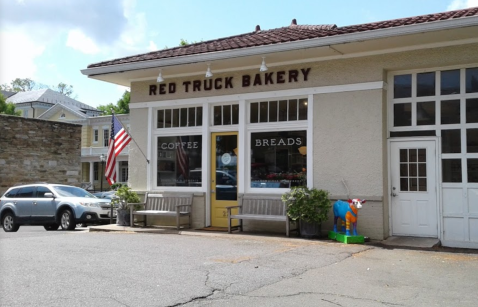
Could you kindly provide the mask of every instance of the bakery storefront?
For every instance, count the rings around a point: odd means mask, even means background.
[[[378,241],[394,235],[439,238],[444,246],[478,248],[478,52],[478,40],[474,34],[478,29],[478,8],[397,20],[345,27],[298,25],[294,20],[290,26],[271,30],[256,28],[255,32],[90,65],[82,72],[92,78],[131,87],[130,120],[131,134],[136,142],[130,143],[129,184],[135,191],[145,192],[194,193],[193,228],[227,226],[226,206],[236,205],[242,195],[280,195],[294,186],[304,185],[329,190],[332,199],[359,198],[368,200],[360,212],[358,232]],[[245,230],[283,232],[283,224],[245,221]],[[322,229],[332,228],[332,216]],[[281,37],[276,41],[270,41],[270,37]],[[244,42],[239,49],[238,41]]]

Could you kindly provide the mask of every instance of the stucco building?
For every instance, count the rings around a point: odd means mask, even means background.
[[[130,144],[129,182],[133,189],[141,191],[195,192],[194,227],[224,226],[226,219],[224,206],[234,204],[242,194],[281,194],[292,186],[302,184],[328,190],[334,199],[353,197],[367,200],[359,215],[359,233],[380,240],[392,236],[438,237],[445,246],[478,248],[478,7],[462,10],[342,27],[334,25],[301,25],[294,19],[289,26],[268,30],[257,28],[249,33],[92,64],[82,71],[87,77],[131,87],[130,126],[137,144]],[[283,225],[250,222],[245,228],[283,231]],[[142,157],[140,151],[145,153],[149,161]]]

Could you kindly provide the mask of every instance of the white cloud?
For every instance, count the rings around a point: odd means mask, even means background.
[[[157,51],[158,49],[156,44],[152,41],[149,42],[148,50],[151,51]]]
[[[448,5],[447,10],[455,10],[468,8],[478,6],[478,0],[454,0]]]
[[[37,68],[35,64],[34,59],[42,54],[45,50],[46,46],[38,42],[31,40],[30,37],[23,32],[14,30],[6,31],[2,30],[0,33],[0,41],[4,42],[8,42],[8,48],[1,48],[0,65],[0,84],[9,83],[16,78],[28,78],[35,79],[35,75]]]
[[[97,54],[100,50],[96,44],[95,44],[91,38],[87,37],[84,33],[79,30],[71,30],[68,34],[67,43],[66,41],[66,46],[72,47],[73,49],[77,50],[86,54]]]

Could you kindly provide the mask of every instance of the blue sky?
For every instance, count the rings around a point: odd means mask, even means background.
[[[16,0],[0,0],[0,84],[8,83],[15,78],[30,78],[38,83],[52,86],[62,82],[73,86],[77,100],[95,107],[117,102],[126,88],[87,78],[79,71],[89,64],[120,57],[137,54],[179,45],[180,40],[195,41],[207,40],[252,32],[258,24],[264,30],[288,26],[294,18],[302,25],[334,24],[342,26],[441,12],[456,9],[478,6],[478,0],[403,0],[399,1],[381,0],[342,0],[338,1],[302,0],[238,0],[234,1],[220,0]]]

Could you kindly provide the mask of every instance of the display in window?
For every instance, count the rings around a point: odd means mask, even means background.
[[[157,186],[196,186],[201,185],[201,178],[198,178],[193,174],[195,170],[201,169],[202,140],[202,136],[174,136],[172,137],[158,137],[157,154]]]
[[[273,132],[251,133],[251,188],[289,188],[293,186],[306,186],[307,162],[307,156],[306,131],[285,131],[281,132]]]

